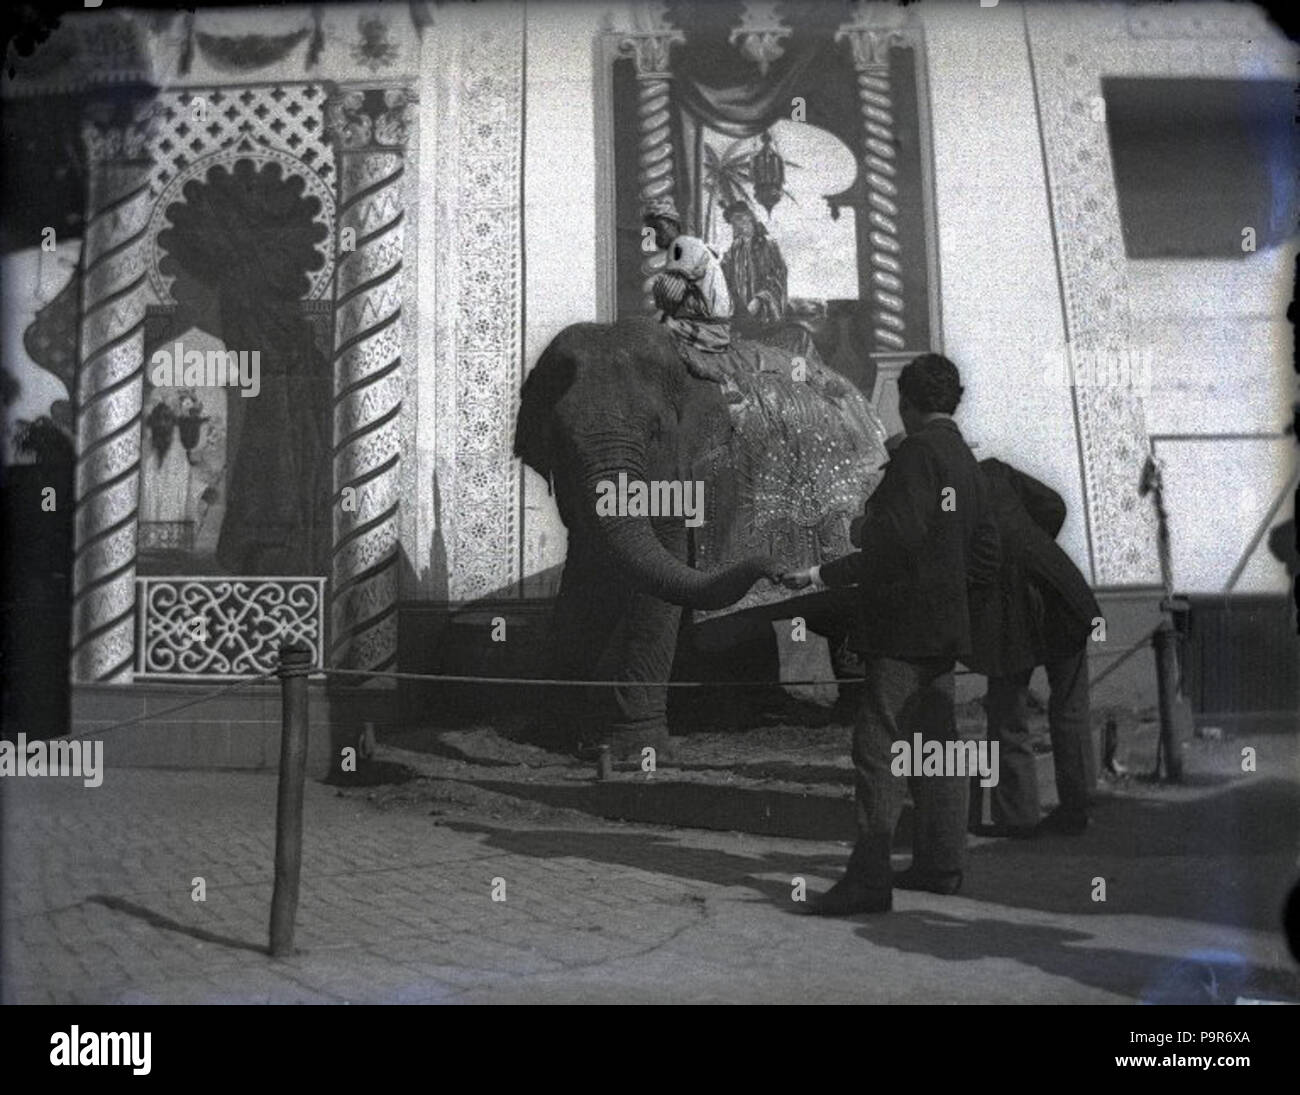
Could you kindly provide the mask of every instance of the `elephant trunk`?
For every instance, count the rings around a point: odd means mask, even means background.
[[[751,557],[719,570],[706,573],[695,569],[676,557],[659,539],[648,516],[594,516],[595,523],[612,556],[639,590],[673,604],[695,609],[714,610],[727,607],[739,600],[769,568],[770,561],[762,557]],[[627,482],[644,481],[644,462],[637,446],[624,441],[619,446],[621,460],[614,466],[587,461],[584,468],[585,505],[591,505],[593,514],[601,482],[617,483],[620,472],[626,474]]]
[[[655,534],[648,517],[613,517],[599,519],[606,540],[613,556],[629,574],[638,589],[668,602],[693,609],[712,610],[725,608],[740,600],[766,570],[765,561],[758,558],[745,559],[719,571],[707,573],[695,569],[675,558],[663,545]]]

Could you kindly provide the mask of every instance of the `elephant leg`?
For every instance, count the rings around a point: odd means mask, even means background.
[[[610,657],[609,676],[618,682],[612,690],[609,728],[611,745],[617,759],[637,759],[647,745],[662,753],[668,746],[667,710],[668,690],[664,685],[671,675],[682,609],[650,596],[636,593],[619,625],[618,633],[608,649]]]
[[[625,587],[622,615],[602,662],[600,675],[617,682],[608,697],[609,742],[617,759],[636,759],[647,745],[662,753],[668,749],[667,703],[669,693],[663,682],[670,680],[681,623],[682,607]],[[657,530],[662,542],[678,559],[686,559],[687,539],[684,527],[670,525]]]
[[[626,575],[585,535],[586,529],[570,527],[569,551],[554,612],[548,658],[548,675],[557,679],[610,681],[610,688],[552,687],[545,737],[561,746],[609,740],[619,758],[639,757],[647,744],[659,751],[667,749],[667,681],[671,675],[681,619],[681,607],[632,589]],[[681,559],[686,555],[686,529],[669,527],[658,532],[667,549]]]
[[[602,660],[606,658],[630,599],[616,573],[591,552],[580,536],[571,535],[569,552],[553,612],[545,676],[561,680],[591,680],[603,677]],[[549,686],[542,708],[542,738],[554,747],[567,748],[599,736],[599,724],[605,721],[600,702],[600,690],[582,686],[571,687]]]

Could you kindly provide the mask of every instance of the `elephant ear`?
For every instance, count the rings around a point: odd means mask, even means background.
[[[553,430],[556,405],[569,389],[574,379],[576,367],[572,357],[558,349],[553,342],[543,354],[523,384],[516,423],[514,454],[546,479],[553,491],[554,451]]]

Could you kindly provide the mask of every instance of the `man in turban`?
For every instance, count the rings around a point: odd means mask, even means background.
[[[718,255],[700,238],[682,234],[680,220],[672,201],[663,199],[647,208],[643,223],[654,231],[656,246],[665,252],[665,262],[654,282],[653,297],[664,321],[677,337],[687,368],[697,376],[726,385],[733,371],[723,355],[731,346],[730,327],[732,304]]]

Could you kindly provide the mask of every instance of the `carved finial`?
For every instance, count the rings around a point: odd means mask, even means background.
[[[369,148],[397,148],[405,145],[409,135],[410,125],[409,107],[415,100],[415,94],[408,88],[391,87],[378,89],[345,89],[329,99],[325,106],[325,126],[328,137],[339,150],[348,151]]]
[[[758,65],[761,75],[766,76],[770,64],[784,55],[785,50],[780,41],[793,32],[780,18],[775,0],[748,0],[743,6],[740,26],[731,29],[728,42],[734,45],[739,39],[741,52]]]
[[[886,65],[890,46],[905,41],[907,37],[905,28],[910,18],[904,9],[892,4],[859,0],[852,5],[852,18],[835,32],[835,41],[848,40],[852,52],[854,65],[857,69]]]
[[[619,52],[631,54],[639,77],[668,79],[671,75],[669,70],[670,52],[672,44],[685,41],[685,35],[668,21],[666,4],[661,2],[636,3],[633,12],[635,30],[624,33],[619,42]]]

